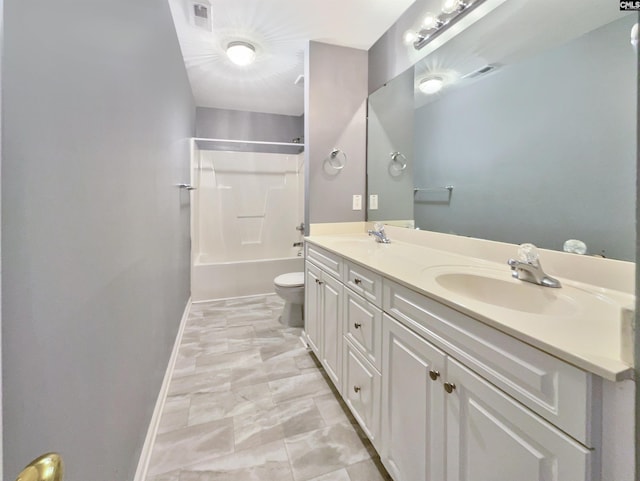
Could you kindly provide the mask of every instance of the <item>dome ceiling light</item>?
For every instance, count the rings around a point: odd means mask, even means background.
[[[431,76],[427,77],[420,81],[419,86],[420,91],[426,94],[434,94],[438,92],[443,88],[444,84],[444,79],[439,76]]]
[[[228,44],[226,52],[229,59],[235,64],[239,66],[246,66],[250,64],[255,60],[256,54],[255,47],[250,43],[242,41],[235,41]]]

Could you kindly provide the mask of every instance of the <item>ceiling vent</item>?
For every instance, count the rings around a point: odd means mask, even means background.
[[[210,32],[213,31],[211,5],[208,0],[189,0],[187,3],[188,7],[190,23],[196,27],[204,29]]]
[[[489,73],[499,67],[498,66],[497,64],[489,64],[475,71],[468,74],[463,77],[465,79],[470,79],[479,77]]]

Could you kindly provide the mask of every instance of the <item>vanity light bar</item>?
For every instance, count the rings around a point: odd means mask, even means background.
[[[420,50],[431,41],[438,36],[448,28],[457,22],[484,2],[486,0],[457,0],[456,8],[450,13],[443,12],[437,16],[434,25],[428,28],[424,28],[419,31],[413,45],[416,50]]]

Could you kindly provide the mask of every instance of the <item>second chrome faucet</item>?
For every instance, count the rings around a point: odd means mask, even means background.
[[[518,254],[518,259],[509,259],[508,263],[512,271],[512,277],[523,281],[532,283],[546,287],[557,288],[561,287],[560,281],[546,274],[541,266],[537,249],[533,244],[523,244],[519,247]]]
[[[376,242],[388,244],[392,242],[387,236],[384,229],[384,225],[379,223],[374,224],[374,229],[368,231],[368,236],[374,236]]]

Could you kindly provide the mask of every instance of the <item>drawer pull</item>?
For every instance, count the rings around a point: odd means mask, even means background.
[[[361,323],[354,323],[354,325],[355,329],[359,329],[362,325]]]
[[[360,387],[356,386],[353,387],[355,393],[359,393],[361,389]]]
[[[362,282],[363,281],[359,278],[354,278],[354,282],[356,285],[360,285]]]
[[[435,370],[430,370],[429,375],[432,381],[433,379],[433,381],[437,380],[440,375],[439,371]]]
[[[450,394],[456,389],[456,385],[454,383],[450,383],[446,382],[448,383],[444,383],[444,388],[446,392]]]

